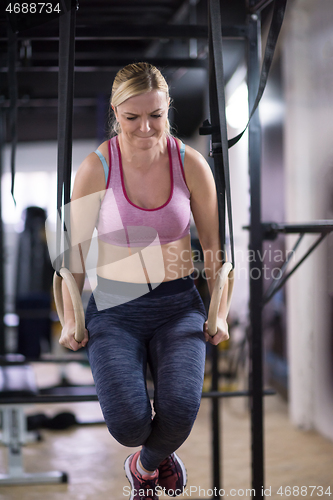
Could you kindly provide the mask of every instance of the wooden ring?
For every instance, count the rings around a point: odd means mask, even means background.
[[[62,291],[62,278],[65,281],[71,298],[74,311],[75,321],[75,331],[74,338],[76,342],[81,343],[85,336],[85,319],[83,306],[81,298],[75,279],[69,270],[65,268],[61,268],[59,272],[61,277],[55,271],[53,281],[53,289],[56,308],[62,328],[64,325],[64,311]]]
[[[228,281],[227,313],[228,316],[230,306],[232,293],[233,289],[234,277],[234,272],[232,264],[226,261],[218,272],[211,298],[209,310],[208,315],[208,319],[207,323],[209,335],[213,337],[217,332],[217,320],[218,312],[220,307],[221,299],[225,285]]]

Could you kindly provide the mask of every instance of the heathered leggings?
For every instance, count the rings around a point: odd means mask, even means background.
[[[143,467],[148,470],[155,470],[164,459],[179,447],[187,438],[195,421],[200,404],[204,373],[205,355],[205,341],[203,333],[203,324],[207,318],[205,308],[191,276],[163,283],[145,295],[135,299],[110,308],[98,311],[92,294],[86,313],[86,326],[89,332],[87,351],[103,415],[109,431],[116,440],[125,446],[134,447],[142,445],[141,460]],[[154,418],[147,391],[146,382],[147,362],[149,365],[154,384]],[[115,297],[123,303],[123,297]]]

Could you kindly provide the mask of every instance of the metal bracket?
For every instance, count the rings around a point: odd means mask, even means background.
[[[262,224],[264,239],[273,240],[277,238],[278,234],[300,234],[292,250],[283,263],[280,269],[280,276],[274,279],[266,292],[263,296],[263,304],[268,303],[271,299],[283,286],[289,278],[326,237],[329,233],[333,232],[333,221],[327,220],[322,221],[315,221],[310,223],[294,224],[266,223]],[[287,267],[292,255],[294,255],[305,234],[320,234],[316,240],[287,274]]]
[[[7,447],[8,453],[8,470],[6,474],[0,474],[0,485],[44,484],[57,483],[66,483],[68,479],[66,472],[53,471],[42,473],[27,473],[24,471],[22,450],[23,445],[32,440],[26,429],[26,418],[24,412],[24,407],[20,405],[4,406],[0,406],[0,410],[2,417],[2,430],[1,441]]]

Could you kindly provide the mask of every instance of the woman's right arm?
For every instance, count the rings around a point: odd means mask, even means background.
[[[95,153],[91,153],[83,162],[80,166],[76,175],[70,205],[69,203],[70,215],[70,236],[69,269],[72,273],[81,295],[83,289],[85,278],[85,261],[90,247],[91,239],[97,220],[101,201],[105,193],[105,177],[102,165],[98,157]],[[76,351],[87,344],[88,340],[88,333],[85,329],[85,336],[81,343],[77,342],[74,337],[75,329],[75,320],[72,302],[65,282],[62,279],[62,288],[64,311],[64,324],[59,343],[71,350]]]

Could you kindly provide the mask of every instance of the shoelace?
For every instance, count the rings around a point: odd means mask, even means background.
[[[173,461],[172,459],[168,457],[165,461],[160,464],[159,469],[159,476],[160,478],[171,477],[173,474]]]
[[[153,480],[147,480],[141,479],[140,490],[144,490],[145,491],[144,496],[139,496],[140,500],[156,500],[156,495],[154,495],[155,490],[156,486],[156,482]]]

